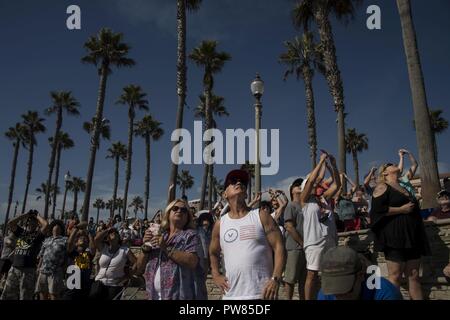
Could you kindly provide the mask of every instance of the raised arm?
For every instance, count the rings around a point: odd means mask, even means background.
[[[316,182],[321,169],[324,165],[328,155],[324,153],[322,153],[320,157],[319,163],[317,165],[314,169],[310,174],[303,191],[302,190],[301,197],[300,195],[302,205],[307,202],[308,199]]]
[[[404,166],[404,157],[405,151],[404,149],[400,149],[398,152],[399,158],[399,162],[398,167],[400,171],[400,176],[403,172]]]
[[[351,193],[354,194],[355,190],[356,192],[357,187],[353,181],[345,174],[344,175],[345,179],[349,182],[352,187],[351,189]]]
[[[261,199],[261,192],[258,192],[255,196],[253,200],[248,204],[248,207],[253,208],[254,208],[255,205],[258,204]]]
[[[73,251],[74,249],[77,236],[79,230],[76,228],[72,228],[70,235],[68,239],[67,246],[67,250],[69,253]]]
[[[334,178],[334,182],[332,186],[324,193],[324,197],[328,200],[332,198],[341,187],[342,186],[341,181],[339,174],[339,172],[336,165],[336,161],[334,157],[333,156],[329,156],[331,168],[331,172],[330,173],[333,177]]]
[[[275,212],[274,220],[278,223],[280,218],[284,213],[285,210],[288,203],[288,200],[285,194],[281,190],[281,193],[276,199],[279,206],[277,210]]]
[[[411,165],[411,166],[409,170],[408,169],[407,177],[410,181],[414,176],[418,167],[418,164],[413,154],[408,151],[409,161],[410,159]]]
[[[365,179],[364,182],[364,187],[366,187],[366,189],[369,185],[371,180],[377,169],[374,166],[369,172],[369,173]]]
[[[26,213],[10,220],[7,225],[10,230],[14,233],[16,232],[18,227],[18,223],[22,220],[29,217],[30,216],[29,213]]]
[[[101,251],[103,248],[103,241],[105,237],[106,237],[108,233],[111,228],[109,228],[105,230],[99,232],[94,239],[94,243],[96,250]]]

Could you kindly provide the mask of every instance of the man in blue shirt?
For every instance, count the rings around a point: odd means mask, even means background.
[[[321,289],[318,295],[318,300],[403,300],[402,296],[399,289],[386,279],[381,277],[379,282],[372,283],[372,281],[368,281],[368,276],[361,260],[357,252],[348,247],[335,247],[327,251],[322,258],[321,269]]]

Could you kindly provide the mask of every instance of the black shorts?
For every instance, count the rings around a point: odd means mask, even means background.
[[[400,263],[409,261],[413,260],[417,260],[421,258],[422,254],[421,254],[420,250],[413,248],[403,249],[399,249],[386,247],[384,250],[385,259],[388,261],[391,261]]]

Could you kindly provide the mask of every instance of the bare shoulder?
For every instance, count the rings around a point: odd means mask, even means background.
[[[373,193],[373,197],[379,197],[385,193],[387,189],[387,184],[383,183],[379,183],[375,188]]]

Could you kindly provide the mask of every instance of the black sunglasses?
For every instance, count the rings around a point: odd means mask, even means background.
[[[188,209],[185,207],[173,206],[171,210],[175,212],[179,211],[184,214],[187,213],[188,213]]]
[[[228,179],[228,185],[236,185],[239,181],[242,185],[246,186],[246,185],[242,179],[234,177],[232,177]]]

